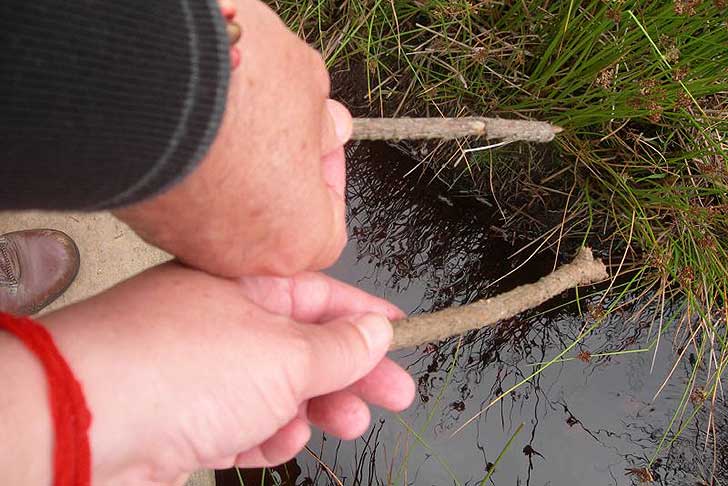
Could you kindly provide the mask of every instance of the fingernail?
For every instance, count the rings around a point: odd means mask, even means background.
[[[367,342],[370,353],[377,354],[383,350],[387,350],[392,339],[393,332],[391,322],[383,316],[376,314],[367,314],[358,318],[355,323]]]
[[[326,102],[327,109],[334,123],[335,132],[338,139],[343,145],[350,140],[352,132],[352,118],[348,109],[340,103],[329,98]]]
[[[226,27],[229,43],[232,45],[236,44],[240,39],[242,34],[242,30],[239,24],[235,22],[229,22]]]

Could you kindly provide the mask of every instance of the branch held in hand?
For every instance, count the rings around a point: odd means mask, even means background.
[[[464,306],[450,308],[429,314],[422,314],[409,318],[393,322],[394,338],[391,346],[392,350],[415,346],[444,339],[495,324],[525,311],[536,307],[567,290],[575,287],[593,284],[608,278],[606,267],[601,261],[594,258],[590,249],[584,247],[570,264],[565,265],[534,283],[520,286],[508,292]]]
[[[352,139],[357,140],[398,140],[436,139],[449,140],[471,136],[510,141],[520,141],[544,143],[552,141],[558,133],[562,133],[563,129],[545,122],[477,117],[463,117],[461,118],[365,118],[353,120],[353,132]]]

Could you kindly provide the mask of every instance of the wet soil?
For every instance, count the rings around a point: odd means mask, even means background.
[[[595,357],[599,354],[639,349],[647,340],[657,310],[637,304],[604,320],[603,324],[568,356],[577,359],[555,364],[458,430],[499,395],[532,373],[537,364],[551,359],[572,343],[583,327],[599,317],[598,293],[589,300],[587,288],[578,307],[571,294],[493,328],[468,334],[462,338],[399,352],[392,356],[411,372],[419,386],[416,403],[400,416],[374,410],[371,430],[361,440],[345,443],[318,433],[298,459],[271,471],[243,471],[244,484],[331,485],[407,484],[426,485],[481,484],[511,437],[514,437],[486,484],[499,485],[632,485],[648,478],[644,469],[651,461],[686,388],[691,362],[678,365],[665,389],[652,399],[675,363],[675,352],[670,335],[664,335],[651,373],[653,352]],[[528,261],[529,250],[518,252],[531,241],[501,230],[497,210],[489,199],[474,196],[466,188],[446,187],[403,152],[386,144],[359,144],[350,149],[348,198],[350,242],[339,262],[329,274],[388,299],[410,313],[430,311],[492,295],[550,272],[558,261],[549,253]],[[728,483],[728,414],[722,401],[715,411],[716,428],[724,440],[704,444],[707,414],[699,413],[670,447],[665,444],[648,472],[655,484],[685,486]],[[236,472],[218,473],[218,485],[240,485]],[[693,412],[693,404],[688,404],[684,420]],[[672,430],[683,425],[679,418]]]

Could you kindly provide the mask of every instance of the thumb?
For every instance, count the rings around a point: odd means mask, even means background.
[[[325,156],[333,152],[348,142],[352,133],[352,117],[349,111],[343,104],[328,98],[324,104],[322,119],[322,128],[321,155]]]
[[[305,363],[307,369],[301,370],[301,375],[305,376],[301,399],[304,400],[344,389],[367,375],[385,356],[391,342],[393,333],[391,323],[383,316],[376,314],[367,314],[334,321],[323,325],[306,325],[307,347],[309,354]]]

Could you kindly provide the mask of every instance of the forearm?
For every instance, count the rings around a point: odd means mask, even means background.
[[[19,340],[8,334],[0,332],[0,475],[4,484],[38,486],[51,484],[52,427],[48,405],[46,379],[41,365],[31,352],[27,350]]]
[[[146,444],[138,442],[138,435],[129,432],[134,421],[136,406],[151,403],[151,398],[137,395],[116,393],[117,387],[132,389],[139,380],[139,375],[134,373],[135,366],[114,359],[114,352],[126,347],[114,330],[123,320],[123,312],[109,312],[103,304],[103,298],[96,297],[41,317],[38,321],[49,332],[58,351],[81,386],[85,406],[91,413],[91,427],[87,430],[91,453],[90,462],[92,483],[99,486],[114,484],[136,484],[127,477],[138,472],[127,468],[128,460],[138,451],[145,452]],[[58,436],[51,418],[53,404],[49,398],[49,377],[39,358],[14,335],[0,330],[0,392],[0,474],[4,480],[3,484],[48,485],[54,481],[54,450],[69,453],[68,444]],[[76,408],[72,416],[62,412],[61,421],[73,422],[79,418],[81,412]],[[56,374],[53,380],[56,393],[63,385]],[[55,398],[68,404],[68,397],[63,393]],[[62,463],[68,468],[75,467],[71,459]],[[144,374],[150,375],[147,367],[141,367]]]
[[[215,0],[178,0],[115,2],[74,2],[7,0],[0,4],[0,98],[3,102],[0,111],[0,209],[94,209],[116,207],[141,200],[168,188],[193,169],[206,152],[218,129],[225,103],[229,73],[229,52],[225,24]]]

